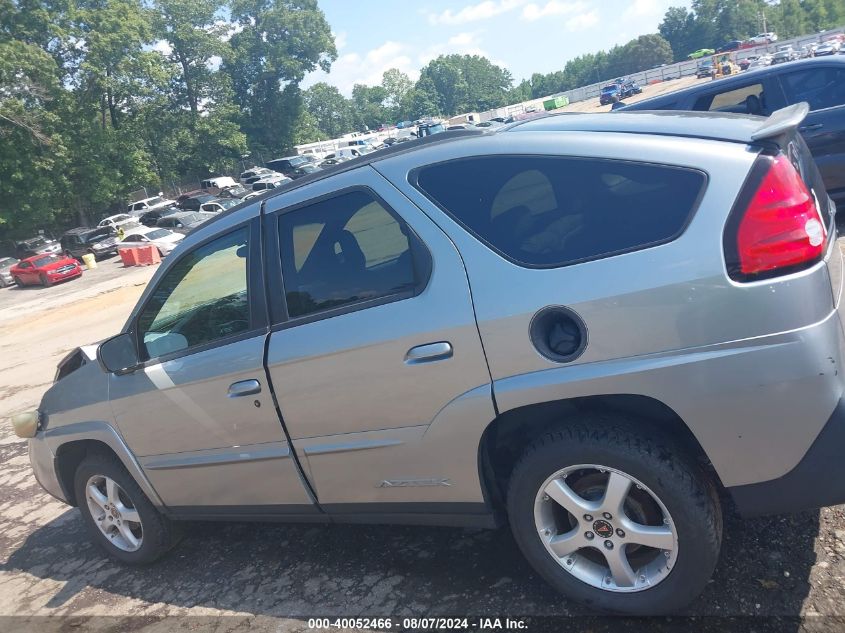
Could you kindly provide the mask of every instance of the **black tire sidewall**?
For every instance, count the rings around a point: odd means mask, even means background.
[[[74,487],[75,495],[83,520],[93,539],[108,555],[122,562],[132,564],[147,564],[154,561],[170,548],[171,535],[167,519],[158,512],[122,464],[115,458],[98,454],[89,454],[78,466],[74,479]],[[129,497],[140,517],[143,531],[141,547],[135,551],[129,552],[119,549],[103,535],[92,516],[88,507],[85,488],[89,478],[96,475],[105,476],[114,480]]]
[[[689,603],[701,592],[711,576],[717,560],[721,535],[721,516],[715,494],[694,467],[673,455],[648,462],[626,446],[613,443],[585,442],[570,437],[546,442],[518,465],[513,474],[508,496],[508,512],[513,533],[523,553],[538,573],[560,592],[592,608],[635,615],[655,615],[675,612]],[[557,470],[576,464],[597,464],[617,469],[632,476],[647,486],[664,504],[672,517],[679,543],[678,555],[669,576],[652,588],[640,592],[623,593],[600,590],[575,578],[556,562],[542,544],[534,522],[534,501],[541,484]],[[677,468],[693,471],[693,477],[678,477]],[[677,461],[674,469],[666,468],[666,461]]]

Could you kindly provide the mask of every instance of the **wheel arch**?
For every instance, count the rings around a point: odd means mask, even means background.
[[[108,423],[92,421],[79,423],[60,427],[48,434],[48,443],[54,455],[54,464],[56,476],[69,504],[77,505],[74,492],[73,478],[81,461],[89,454],[96,453],[113,455],[120,461],[155,507],[163,507],[163,503],[130,450],[112,427]]]
[[[682,418],[669,406],[653,397],[633,394],[605,394],[563,399],[531,404],[501,413],[488,425],[482,434],[478,449],[479,476],[488,499],[496,509],[504,509],[507,484],[516,462],[530,443],[542,434],[579,422],[586,413],[602,413],[616,415],[626,419],[635,428],[654,434],[669,436],[705,467],[720,491],[725,488],[701,445]]]

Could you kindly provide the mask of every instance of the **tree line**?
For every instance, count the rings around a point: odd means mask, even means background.
[[[295,144],[304,114],[301,82],[307,73],[318,68],[328,70],[337,53],[330,27],[315,0],[0,0],[0,237],[17,235],[35,228],[72,224],[95,216],[124,200],[128,190],[148,186],[152,194],[172,183],[231,169],[245,153],[256,152],[274,156]]]

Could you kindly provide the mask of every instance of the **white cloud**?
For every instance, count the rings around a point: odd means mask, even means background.
[[[172,52],[172,48],[170,44],[165,40],[158,40],[152,44],[151,49],[152,50],[160,52],[163,56],[169,56]]]
[[[347,36],[346,32],[342,32],[338,33],[333,33],[336,49],[339,51],[345,47],[347,43]]]
[[[572,14],[586,11],[586,6],[584,2],[578,1],[573,2],[558,0],[549,0],[546,4],[542,5],[531,3],[524,7],[522,13],[522,19],[529,21],[535,21],[547,17]]]
[[[427,16],[431,25],[459,25],[489,19],[501,14],[511,11],[525,4],[526,0],[485,0],[477,4],[469,5],[455,11],[448,9],[440,13],[431,13]]]
[[[335,86],[346,96],[350,96],[354,84],[375,85],[380,84],[384,72],[391,68],[396,68],[409,75],[414,82],[419,76],[419,69],[413,65],[411,54],[406,45],[393,41],[386,41],[380,46],[371,50],[364,54],[352,53],[343,54],[332,64],[330,73],[326,73],[320,70],[310,73],[302,83],[302,87],[306,88],[319,82],[324,81]]]
[[[477,33],[473,32],[461,32],[444,42],[433,44],[422,51],[418,56],[418,60],[421,66],[427,65],[430,61],[441,55],[453,54],[470,55],[476,55],[487,57],[493,63],[500,66],[506,67],[504,63],[496,59],[492,59],[490,54],[481,46],[481,42]]]
[[[634,18],[658,18],[662,16],[671,3],[664,0],[633,0],[623,14],[623,18],[627,19]]]
[[[586,30],[598,24],[599,22],[599,15],[597,10],[592,10],[592,11],[575,16],[566,22],[566,27],[568,30],[573,32]]]

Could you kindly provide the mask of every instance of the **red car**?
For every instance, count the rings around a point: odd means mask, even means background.
[[[77,260],[68,257],[49,254],[42,254],[23,259],[10,269],[10,273],[14,281],[18,286],[29,285],[41,285],[47,287],[58,281],[74,278],[82,275],[82,269]]]

